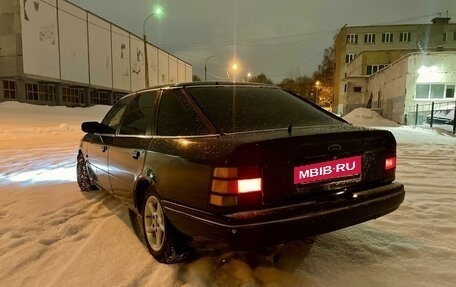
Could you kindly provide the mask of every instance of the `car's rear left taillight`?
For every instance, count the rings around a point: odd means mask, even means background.
[[[254,204],[258,202],[261,199],[262,185],[261,169],[257,167],[217,167],[213,169],[211,185],[210,204],[218,206],[236,206]]]

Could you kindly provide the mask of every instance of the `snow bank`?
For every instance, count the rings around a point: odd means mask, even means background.
[[[401,126],[395,122],[386,119],[381,116],[376,112],[369,109],[363,108],[358,108],[343,116],[343,119],[354,125],[360,126],[381,127],[396,127]]]

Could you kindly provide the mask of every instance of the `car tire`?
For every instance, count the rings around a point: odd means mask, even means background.
[[[183,235],[174,228],[164,214],[163,207],[159,198],[155,193],[150,193],[146,195],[146,199],[141,211],[142,219],[142,227],[144,234],[145,243],[151,255],[159,262],[169,264],[183,262],[189,260],[192,254],[192,250],[188,245]]]
[[[79,186],[81,191],[86,192],[97,190],[97,189],[91,182],[86,162],[83,157],[82,153],[80,153],[77,158],[77,169],[76,167],[77,173],[77,182]]]

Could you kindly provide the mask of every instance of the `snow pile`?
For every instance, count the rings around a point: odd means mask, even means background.
[[[358,108],[343,116],[343,119],[355,125],[359,126],[380,127],[398,127],[399,125],[397,123],[384,118],[374,111],[366,108]]]
[[[456,281],[456,193],[454,187],[456,183],[456,138],[427,129],[406,127],[390,127],[398,142],[397,180],[406,185],[406,199],[398,210],[379,219],[317,237],[313,246],[307,242],[292,242],[283,246],[278,264],[274,264],[266,257],[254,252],[224,252],[220,254],[200,249],[200,256],[194,261],[186,264],[164,265],[155,261],[136,237],[129,222],[128,211],[122,203],[103,191],[81,193],[74,179],[77,146],[83,133],[78,129],[82,121],[101,120],[108,107],[73,108],[34,106],[16,103],[0,103],[0,183],[0,286],[150,286],[173,287],[242,287],[358,286],[454,286]],[[357,117],[364,123],[379,121],[373,117],[365,119]]]

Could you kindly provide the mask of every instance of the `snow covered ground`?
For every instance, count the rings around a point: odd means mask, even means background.
[[[106,106],[82,108],[46,107],[7,102],[0,104],[0,286],[244,286],[456,286],[456,138],[443,131],[400,126],[372,115],[369,111],[359,109],[345,118],[356,124],[370,126],[382,126],[392,131],[398,142],[398,157],[397,180],[405,184],[407,193],[404,204],[396,211],[379,219],[331,233],[319,236],[313,245],[303,242],[294,242],[283,246],[280,260],[277,265],[254,253],[205,254],[189,264],[167,265],[159,264],[151,257],[132,231],[127,211],[120,202],[103,192],[81,193],[75,181],[75,162],[77,147],[82,134],[79,129],[81,121],[101,119],[107,110]]]

